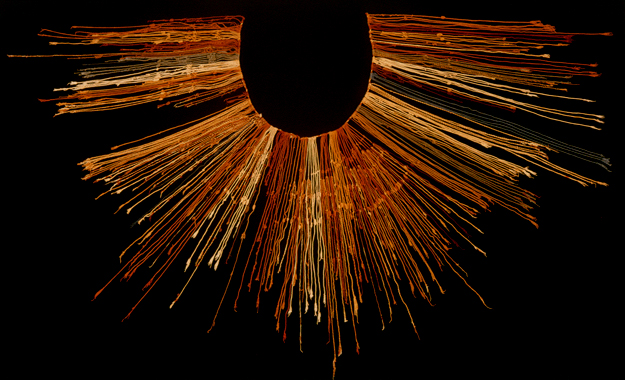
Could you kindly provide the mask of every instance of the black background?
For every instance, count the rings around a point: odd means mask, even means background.
[[[338,128],[356,108],[365,92],[370,63],[365,12],[417,14],[474,19],[540,20],[563,32],[614,32],[614,37],[576,37],[572,46],[550,50],[553,58],[587,63],[598,62],[602,77],[577,79],[572,94],[598,100],[588,109],[607,116],[603,131],[552,123],[517,112],[512,119],[569,142],[602,153],[613,160],[612,172],[579,161],[556,157],[569,168],[611,185],[607,187],[585,187],[538,169],[538,177],[521,183],[541,197],[533,214],[538,217],[539,229],[497,206],[477,220],[485,235],[474,237],[474,242],[489,254],[487,259],[468,247],[451,253],[469,274],[469,281],[493,310],[486,309],[475,295],[448,269],[440,275],[446,295],[434,294],[435,308],[420,299],[407,298],[420,336],[418,340],[401,305],[395,307],[392,321],[383,332],[371,291],[361,305],[359,329],[360,355],[356,355],[351,324],[342,324],[343,354],[337,363],[337,378],[392,378],[475,373],[504,377],[520,372],[559,375],[584,370],[601,371],[616,359],[617,351],[607,348],[620,332],[618,305],[621,212],[620,191],[620,145],[622,81],[619,53],[623,46],[623,2],[594,0],[579,7],[567,2],[424,2],[418,1],[331,1],[288,1],[2,2],[5,54],[52,54],[61,51],[35,35],[43,28],[67,32],[72,25],[117,26],[143,24],[146,20],[240,14],[246,17],[242,33],[241,65],[253,104],[274,126],[307,136]],[[141,288],[152,272],[145,267],[128,283],[114,282],[94,303],[90,299],[120,268],[118,256],[146,226],[130,228],[134,215],[113,214],[125,196],[109,196],[94,200],[106,188],[83,180],[78,161],[108,152],[111,147],[205,115],[210,105],[181,110],[152,104],[110,112],[53,116],[57,108],[52,102],[40,103],[37,98],[55,98],[52,89],[73,80],[79,62],[56,58],[4,58],[5,203],[9,206],[8,241],[14,241],[3,249],[7,277],[5,314],[10,315],[13,353],[19,358],[37,358],[38,368],[72,377],[85,377],[102,372],[145,377],[168,370],[177,370],[178,377],[239,378],[261,377],[312,379],[332,377],[332,353],[324,323],[316,326],[310,314],[304,320],[304,353],[299,353],[297,316],[289,318],[286,343],[275,329],[274,313],[277,291],[261,295],[260,314],[254,309],[255,295],[242,294],[237,313],[232,311],[240,270],[235,275],[214,329],[206,335],[233,264],[222,265],[217,272],[203,267],[174,308],[167,308],[188,277],[182,274],[184,259],[170,270],[126,322],[119,323],[141,295]]]

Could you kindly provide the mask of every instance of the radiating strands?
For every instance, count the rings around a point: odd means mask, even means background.
[[[385,88],[411,100],[423,101],[423,92],[398,88],[398,84],[407,84],[441,95],[435,103],[441,104],[442,98],[460,99],[513,110],[519,109],[551,120],[598,129],[588,122],[602,123],[603,116],[573,111],[558,110],[512,99],[509,94],[538,98],[544,96],[586,101],[590,100],[550,94],[524,88],[496,83],[496,80],[533,86],[566,90],[555,85],[568,83],[552,80],[553,73],[565,74],[567,79],[575,75],[597,76],[597,72],[581,70],[582,66],[591,67],[597,64],[575,64],[547,61],[548,55],[537,55],[534,59],[516,58],[510,61],[505,50],[484,50],[484,43],[512,47],[527,46],[539,49],[546,42],[553,41],[549,45],[563,46],[570,42],[573,34],[556,33],[554,28],[536,21],[528,22],[503,22],[477,21],[405,15],[369,15],[369,20],[374,51],[373,71],[379,76],[388,80],[382,81]],[[447,101],[444,107],[434,106],[509,136],[523,137],[523,144],[546,150],[558,149],[576,157],[607,167],[610,161],[601,155],[580,149],[523,128],[509,129],[510,123],[503,123],[490,116],[487,122],[472,109],[464,107],[451,107]],[[553,172],[573,179],[582,184],[604,184],[579,175],[550,163],[543,152],[526,153],[513,152],[526,160]],[[451,36],[452,41],[470,41],[461,51],[448,50],[455,44],[447,40],[446,36]],[[481,134],[481,139],[492,140],[487,144],[479,143],[485,147],[502,145],[492,143],[493,135]],[[430,41],[426,46],[417,41],[425,36]],[[414,50],[415,45],[426,50]],[[596,33],[607,36],[612,33]],[[540,41],[539,45],[530,41]]]
[[[240,231],[244,216],[255,209],[255,201],[276,130],[251,112],[249,101],[242,101],[184,130],[147,144],[87,160],[81,164],[93,173],[108,171],[112,172],[102,180],[115,183],[108,192],[120,193],[127,188],[139,193],[120,208],[134,201],[128,212],[149,197],[160,195],[158,203],[138,219],[137,223],[150,218],[159,211],[164,212],[131,246],[137,243],[142,247],[124,267],[128,267],[124,278],[129,278],[143,264],[149,260],[154,264],[165,250],[168,257],[146,286],[152,287],[186,244],[192,239],[199,238],[195,249],[187,261],[186,269],[197,250],[196,267],[200,264],[208,251],[218,241],[217,248],[208,263],[216,268],[232,235]]]
[[[606,169],[610,161],[602,155],[573,146],[531,130],[521,125],[473,109],[469,107],[460,105],[460,100],[450,97],[448,92],[445,96],[436,97],[429,95],[424,91],[419,91],[390,79],[394,77],[393,73],[386,72],[380,68],[376,68],[376,70],[372,75],[372,83],[381,86],[384,90],[412,101],[417,102],[460,117],[490,131],[484,135],[490,138],[495,138],[499,135],[513,137],[519,137],[530,142],[529,145],[538,146],[546,150],[554,150],[558,152],[567,154],[580,159],[600,165]],[[429,92],[436,92],[426,86],[416,84],[417,88],[424,88]],[[383,76],[377,74],[379,71]]]
[[[70,82],[68,87],[55,89],[55,91],[75,91],[62,99],[66,100],[57,104],[61,107],[58,114],[108,110],[172,98],[176,107],[190,106],[234,92],[244,86],[239,66],[239,42],[242,17],[221,17],[157,21],[142,27],[125,27],[103,31],[96,31],[88,27],[74,27],[82,29],[72,35],[44,30],[39,35],[61,40],[50,42],[56,45],[103,45],[123,48],[121,53],[77,55],[72,58],[85,58],[120,57],[104,66],[84,69],[78,73],[87,80]],[[169,101],[164,106],[173,103]]]
[[[405,78],[485,102],[521,109],[549,119],[596,128],[589,124],[562,118],[576,118],[602,123],[602,116],[547,108],[509,98],[492,92],[496,90],[533,97],[546,96],[570,99],[576,98],[538,92],[533,90],[495,83],[496,80],[533,86],[566,90],[555,86],[568,82],[554,81],[552,77],[567,79],[574,75],[598,76],[596,72],[581,69],[597,65],[548,61],[549,54],[526,54],[529,48],[539,49],[546,45],[567,46],[574,34],[557,33],[553,27],[536,21],[528,22],[515,22],[479,21],[404,15],[368,15],[374,52],[374,63]],[[517,56],[530,56],[533,58],[521,58]],[[600,33],[607,36],[611,33]]]
[[[402,15],[368,15],[373,52],[371,81],[359,108],[341,128],[318,136],[302,138],[271,127],[253,107],[247,94],[238,61],[241,16],[156,21],[144,26],[103,29],[83,27],[75,35],[45,31],[41,35],[58,38],[57,44],[105,45],[122,48],[120,52],[76,55],[71,58],[110,58],[105,64],[80,70],[83,79],[58,90],[73,91],[61,104],[60,113],[107,110],[171,98],[175,106],[188,106],[219,97],[225,101],[220,112],[131,143],[137,146],[86,160],[80,164],[90,173],[83,179],[96,178],[111,185],[104,194],[131,190],[134,196],[119,208],[129,212],[148,200],[156,203],[135,222],[156,219],[135,242],[140,248],[115,277],[130,278],[143,264],[161,262],[139,303],[192,239],[196,243],[183,268],[194,268],[173,306],[203,261],[216,270],[224,256],[230,257],[238,239],[239,243],[226,292],[261,191],[267,195],[234,304],[235,308],[244,285],[251,291],[253,283],[258,283],[256,304],[259,309],[261,292],[280,285],[274,314],[286,340],[286,322],[297,304],[301,350],[304,314],[310,311],[318,324],[326,311],[328,333],[334,349],[334,363],[342,351],[340,321],[351,322],[359,349],[356,326],[365,283],[370,283],[384,329],[386,312],[392,321],[392,307],[401,301],[417,331],[402,291],[401,281],[431,304],[431,284],[444,293],[436,275],[447,266],[466,283],[466,274],[449,254],[449,248],[464,240],[479,252],[465,226],[482,233],[471,221],[481,211],[496,203],[538,226],[529,212],[537,196],[519,187],[517,178],[536,176],[533,170],[495,156],[500,150],[584,185],[606,185],[548,162],[547,152],[556,150],[607,168],[609,160],[601,155],[575,147],[472,107],[490,106],[509,111],[523,110],[549,120],[598,129],[591,123],[602,123],[602,116],[541,106],[530,102],[544,96],[591,101],[536,91],[525,87],[563,91],[573,75],[596,76],[590,65],[548,61],[549,55],[533,52],[545,46],[565,46],[573,34],[557,33],[553,27],[537,22],[503,22]]]

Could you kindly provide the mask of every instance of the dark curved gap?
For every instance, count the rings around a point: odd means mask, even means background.
[[[370,75],[372,54],[366,14],[341,10],[330,12],[311,9],[297,12],[284,10],[246,18],[243,24],[241,35],[241,69],[253,105],[270,124],[282,130],[301,136],[315,136],[341,127],[359,106],[367,90]]]

